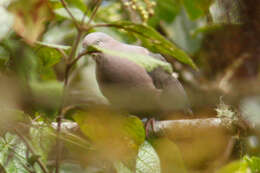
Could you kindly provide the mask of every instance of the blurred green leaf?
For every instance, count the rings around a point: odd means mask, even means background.
[[[75,28],[65,21],[60,24],[54,25],[54,26],[49,28],[44,34],[42,40],[42,42],[38,42],[36,43],[41,44],[49,47],[65,49],[65,50],[70,49],[70,46],[64,46],[58,45],[67,41],[68,40],[72,40],[70,39],[75,37],[77,31]],[[58,44],[57,45],[55,45],[52,44]],[[53,45],[49,45],[51,44]]]
[[[118,160],[130,161],[135,159],[140,144],[142,144],[145,138],[145,133],[142,122],[138,118],[134,117],[128,117],[127,115],[116,112],[109,110],[99,108],[101,109],[90,109],[87,111],[78,111],[73,115],[73,119],[77,122],[81,130],[94,144],[96,148],[104,154],[100,154],[105,158],[113,161]]]
[[[85,12],[87,8],[83,0],[65,0],[65,1],[69,7],[74,7],[79,9],[84,12]],[[60,0],[48,0],[50,1],[53,8],[59,8],[63,7],[63,6]]]
[[[260,159],[259,157],[251,156],[253,157],[245,156],[244,156],[242,160],[238,161],[234,161],[232,162],[220,169],[217,173],[250,173],[248,172],[256,173],[260,172]]]
[[[36,52],[39,57],[41,60],[41,65],[45,67],[51,67],[59,62],[62,57],[61,53],[55,49],[47,47],[41,47],[36,51],[38,52]]]
[[[111,2],[106,5],[100,6],[99,10],[98,11],[95,19],[100,20],[104,22],[111,22],[121,20],[123,19],[122,12],[122,10],[120,2]]]
[[[114,165],[115,168],[117,173],[132,173],[132,171],[121,162],[115,162]]]
[[[194,20],[202,16],[206,15],[209,10],[209,6],[211,5],[212,1],[213,0],[183,0],[184,7],[186,8],[187,13],[188,13],[190,18],[193,20]]]
[[[4,48],[0,46],[0,69],[5,68],[10,58],[10,52],[9,52]]]
[[[136,173],[161,173],[160,160],[156,152],[152,146],[149,142],[145,141],[140,147],[139,149],[137,158],[136,163]]]
[[[124,21],[121,21],[117,22],[111,23],[108,25],[123,29],[129,32],[134,34],[137,37],[142,40],[143,45],[153,51],[157,52],[174,57],[181,62],[187,64],[196,69],[197,68],[194,62],[193,61],[186,52],[179,48],[173,43],[164,38],[164,37],[151,27],[141,24],[137,24],[130,22]]]
[[[70,7],[69,9],[73,16],[77,22],[81,22],[84,16],[84,13],[80,10],[77,8]],[[72,20],[71,16],[69,14],[66,10],[65,8],[59,8],[54,10],[55,14],[65,19],[67,19]],[[86,23],[88,22],[88,18],[86,15],[84,22]]]
[[[38,46],[35,48],[35,52],[38,58],[38,66],[37,70],[41,79],[44,80],[54,80],[56,79],[56,75],[53,68],[54,65],[60,62],[60,61],[63,56],[57,49],[63,49],[65,53],[68,52],[70,47],[69,46],[65,46],[53,44],[45,43],[41,42],[37,42]]]
[[[91,46],[93,47],[89,47],[89,49],[92,49],[100,51],[113,56],[117,56],[121,58],[126,58],[145,68],[148,72],[150,72],[156,68],[159,67],[161,67],[169,73],[172,73],[172,69],[170,64],[151,57],[147,55],[131,53],[131,54],[128,53],[115,51],[103,48],[101,48],[97,46]]]
[[[31,161],[32,165],[39,157],[45,163],[47,162],[48,156],[52,148],[55,144],[55,137],[51,136],[50,133],[53,133],[54,130],[46,125],[45,126],[42,122],[42,125],[40,125],[30,128],[30,135],[32,140],[31,141],[33,147],[37,154],[38,155],[33,155],[31,156],[29,161]]]
[[[215,32],[218,30],[222,29],[223,27],[223,25],[215,24],[211,25],[207,25],[199,28],[195,30],[192,34],[193,37],[195,37],[199,34],[201,33],[205,34]]]
[[[14,15],[14,25],[13,27],[17,34],[24,38],[26,42],[32,45],[35,41],[37,41],[39,37],[43,32],[45,29],[45,24],[52,16],[51,9],[50,9],[47,1],[35,0],[20,0],[18,1],[12,1],[11,6],[10,4],[9,9]]]
[[[181,8],[181,5],[180,0],[157,0],[156,3],[157,3],[155,7],[155,14],[149,19],[148,23],[153,26],[161,21],[164,21],[169,23],[173,21],[178,14]]]
[[[5,166],[4,167],[7,173],[28,173],[28,171],[23,166],[27,164],[26,157],[26,146],[22,143],[21,142],[17,136],[10,133],[6,133],[5,136],[0,138],[0,163]]]
[[[180,151],[177,145],[168,139],[166,138],[157,138],[159,139],[155,139],[151,142],[154,147],[160,158],[161,163],[161,167],[162,173],[178,172],[179,173],[186,173],[187,171],[185,167],[183,159]]]
[[[186,14],[183,9],[175,19],[173,23],[163,25],[168,31],[170,39],[174,41],[177,44],[184,50],[193,55],[199,50],[202,42],[203,36],[202,34],[194,35],[192,35],[192,31],[196,30],[199,27],[206,22],[202,21],[204,20],[199,19],[195,21],[191,21]]]
[[[251,157],[246,156],[242,159],[245,160],[253,173],[259,173],[260,171],[260,158],[258,157],[253,156]]]
[[[29,83],[33,96],[39,103],[41,106],[45,105],[50,108],[58,108],[60,105],[62,97],[63,91],[63,86],[62,82],[55,81],[41,82],[35,82],[37,81]]]
[[[2,40],[10,30],[13,24],[13,19],[14,21],[12,14],[10,13],[4,8],[0,6],[0,26],[1,24],[0,31],[0,40]]]
[[[218,169],[217,173],[246,173],[250,172],[248,170],[248,166],[246,162],[244,161],[234,161],[230,163],[219,170]]]

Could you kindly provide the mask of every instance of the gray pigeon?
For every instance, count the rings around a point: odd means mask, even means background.
[[[97,65],[96,70],[98,83],[102,93],[109,101],[114,106],[133,113],[144,113],[144,116],[153,116],[158,115],[163,112],[182,111],[189,114],[191,113],[188,100],[185,92],[179,81],[172,75],[163,68],[159,66],[149,72],[142,66],[127,58],[123,57],[122,53],[130,55],[136,54],[143,55],[147,58],[155,59],[167,63],[164,57],[159,54],[155,54],[148,51],[146,48],[138,46],[121,43],[105,33],[99,32],[95,32],[87,35],[83,41],[83,48],[87,49],[90,46],[96,46],[111,51],[118,52],[118,55],[105,53],[104,51],[93,53],[92,56],[96,62]]]

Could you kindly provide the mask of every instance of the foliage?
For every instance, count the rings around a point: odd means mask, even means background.
[[[154,136],[148,139],[144,125],[140,118],[130,114],[124,110],[118,110],[105,106],[96,106],[97,102],[95,97],[100,97],[103,103],[107,103],[105,99],[101,94],[95,76],[95,69],[92,59],[83,52],[81,41],[86,34],[95,31],[105,32],[123,42],[140,45],[155,53],[160,53],[170,62],[165,62],[139,54],[120,52],[94,47],[90,50],[100,51],[108,54],[130,59],[150,72],[157,68],[161,67],[170,74],[176,71],[180,72],[180,80],[187,82],[187,88],[192,88],[195,110],[202,109],[202,105],[211,110],[208,117],[212,117],[212,112],[217,103],[210,105],[213,100],[218,100],[220,95],[236,94],[240,91],[231,81],[240,77],[241,69],[246,68],[247,74],[254,74],[249,78],[259,82],[259,63],[258,42],[249,40],[258,38],[259,26],[256,19],[242,25],[244,17],[244,11],[251,17],[250,11],[256,12],[257,18],[259,9],[253,10],[246,10],[240,6],[241,2],[228,0],[224,4],[219,0],[130,0],[125,1],[115,0],[108,1],[74,0],[1,0],[0,5],[0,112],[0,172],[12,173],[53,172],[59,167],[59,172],[66,172],[92,173],[96,172],[139,173],[161,173],[175,172],[184,173],[204,168],[211,163],[216,171],[220,173],[233,172],[260,172],[259,144],[256,142],[247,146],[254,156],[235,157],[236,160],[229,163],[220,168],[215,160],[222,158],[219,153],[205,156],[202,160],[197,158],[204,154],[188,153],[194,149],[203,150],[202,139],[203,135],[199,136],[197,140],[190,142],[191,139],[182,139],[181,143],[169,134],[170,138]],[[240,108],[241,115],[256,127],[259,123],[259,96],[246,98],[247,93],[243,95],[244,101],[234,104]],[[237,111],[222,102],[216,110],[219,118],[233,118]],[[229,134],[224,134],[220,141],[209,129],[206,134],[216,141],[214,148],[219,146],[223,139],[230,138]],[[66,123],[71,124],[75,123],[77,128],[63,127]],[[223,81],[228,83],[230,89],[222,88]],[[191,150],[185,150],[188,144],[192,143]],[[253,132],[252,136],[258,138],[259,133]],[[260,85],[250,85],[250,91],[255,87]],[[213,95],[205,98],[210,91]],[[228,39],[224,42],[218,39]],[[217,63],[223,58],[223,63]],[[194,164],[189,164],[193,158]],[[225,34],[226,29],[231,33]]]

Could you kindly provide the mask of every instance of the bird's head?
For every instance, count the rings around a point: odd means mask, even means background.
[[[111,42],[116,41],[113,38],[106,34],[101,32],[95,32],[88,34],[84,39],[82,45],[83,43],[83,48],[87,49],[87,47],[92,46],[98,46],[104,48],[109,48],[109,44],[110,46]]]

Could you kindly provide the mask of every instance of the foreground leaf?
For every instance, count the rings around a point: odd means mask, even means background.
[[[247,163],[253,173],[257,173],[260,172],[260,158],[258,157],[254,157],[256,156],[251,157],[251,158],[247,156],[245,156],[244,159]]]
[[[188,14],[191,19],[194,20],[198,18],[207,14],[209,6],[211,5],[212,1],[213,0],[183,0],[184,6],[185,7]]]
[[[117,173],[132,173],[132,171],[128,168],[121,162],[115,162],[114,165],[115,168]]]
[[[161,162],[161,167],[162,173],[176,172],[181,173],[186,173],[187,171],[185,167],[183,159],[180,151],[177,145],[170,140],[166,138],[160,138],[152,141],[152,145],[153,145],[160,158]]]
[[[9,32],[13,24],[13,17],[7,10],[0,6],[0,26],[1,24],[0,31],[0,40],[4,37],[5,37],[8,32]]]
[[[70,11],[77,22],[81,22],[84,16],[84,13],[80,10],[78,8],[70,7],[69,10]],[[62,18],[72,20],[71,16],[69,14],[66,10],[65,8],[59,8],[54,10],[55,14]],[[88,17],[85,17],[85,20],[83,21],[88,22]]]
[[[140,146],[136,163],[136,173],[161,173],[160,160],[156,152],[152,146],[149,142],[146,141]]]
[[[80,127],[81,131],[93,142],[95,147],[100,153],[101,158],[107,159],[111,161],[121,160],[126,161],[130,161],[134,159],[137,153],[140,144],[142,144],[145,138],[145,134],[142,122],[136,117],[129,117],[126,115],[106,109],[99,108],[97,109],[91,109],[87,111],[78,111],[73,115],[73,119],[77,122]]]
[[[45,22],[49,20],[51,18],[52,14],[50,9],[49,9],[47,0],[18,0],[20,1],[15,1],[11,4],[9,8],[10,10],[14,15],[14,29],[20,36],[24,38],[27,43],[32,44],[37,40],[44,30],[45,28]]]

